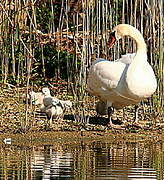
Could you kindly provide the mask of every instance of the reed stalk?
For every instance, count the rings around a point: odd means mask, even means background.
[[[86,83],[88,69],[95,57],[104,57],[113,60],[119,58],[121,54],[135,51],[136,47],[132,40],[128,38],[123,39],[121,43],[111,50],[107,48],[106,43],[109,31],[116,25],[120,23],[127,23],[132,25],[140,30],[144,37],[148,47],[148,54],[149,62],[155,71],[158,81],[158,88],[156,92],[149,101],[153,111],[158,112],[162,120],[163,108],[163,99],[164,95],[163,91],[164,87],[163,35],[164,20],[163,13],[163,0],[113,0],[88,0],[76,1],[68,0],[46,1],[13,0],[9,1],[0,1],[0,65],[1,83],[11,83],[21,86],[26,85],[27,89],[27,93],[30,86],[33,82],[33,77],[47,81],[47,65],[55,63],[54,70],[54,79],[60,78],[65,74],[65,80],[69,82],[68,89],[72,91],[77,100],[82,100],[84,96],[88,95],[86,91]],[[53,47],[49,53],[45,52],[45,48],[49,49]],[[63,64],[66,64],[66,72],[63,72]],[[28,117],[28,105],[25,110]],[[42,75],[39,73],[42,66]],[[49,60],[49,56],[54,58]],[[33,73],[34,68],[37,73]]]

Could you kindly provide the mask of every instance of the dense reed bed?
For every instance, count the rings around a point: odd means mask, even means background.
[[[154,117],[158,117],[162,121],[163,112],[164,84],[164,61],[163,34],[164,30],[163,5],[163,0],[45,0],[41,1],[29,0],[8,0],[0,2],[0,72],[1,76],[0,80],[2,85],[7,85],[12,88],[25,87],[27,93],[31,87],[38,89],[39,86],[47,85],[53,88],[60,86],[59,79],[67,83],[67,93],[73,95],[76,108],[84,114],[90,109],[84,109],[81,102],[88,94],[86,90],[86,83],[88,69],[95,57],[103,57],[112,60],[119,58],[121,54],[136,51],[136,44],[129,38],[124,39],[112,49],[109,49],[106,44],[110,30],[116,25],[120,23],[127,23],[133,25],[141,31],[145,39],[147,45],[149,62],[153,66],[158,82],[158,87],[156,93],[151,98],[141,103],[145,107],[149,106],[149,112],[155,114]],[[26,119],[27,119],[29,106],[27,104],[25,108]],[[87,97],[85,102],[88,103]]]

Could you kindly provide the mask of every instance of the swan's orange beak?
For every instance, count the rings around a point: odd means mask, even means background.
[[[110,49],[116,41],[115,32],[111,32],[109,36],[109,38],[108,43]]]

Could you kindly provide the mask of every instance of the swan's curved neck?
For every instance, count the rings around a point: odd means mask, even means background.
[[[139,65],[140,63],[140,65],[145,64],[146,61],[147,63],[147,51],[146,44],[144,40],[142,35],[140,34],[139,33],[137,37],[136,35],[134,40],[136,41],[137,45],[137,49],[136,54],[131,64],[131,66],[138,67]]]
[[[133,64],[137,64],[135,63],[139,64],[139,60],[140,62],[144,62],[147,61],[147,51],[146,44],[142,35],[139,30],[138,30],[135,28],[131,26],[130,25],[127,29],[127,30],[124,35],[131,37],[132,39],[136,41],[137,47],[136,55],[133,60],[131,64],[131,65]]]
[[[143,37],[141,33],[136,29],[134,31],[134,29],[131,31],[129,31],[129,36],[136,41],[137,45],[137,52],[139,52],[146,53],[147,51],[146,44]]]
[[[147,53],[145,52],[147,52],[146,45],[146,44],[142,35],[139,30],[138,30],[134,27],[130,25],[126,24],[122,24],[117,26],[116,25],[116,30],[118,34],[122,37],[124,36],[128,36],[135,40],[137,44],[137,52]],[[118,38],[120,38],[119,36]]]
[[[135,53],[141,53],[139,52],[143,53],[147,53],[146,43],[145,42],[143,37],[141,33],[137,30],[136,33],[134,31],[133,33],[128,36],[130,36],[136,41],[137,47],[137,52]]]

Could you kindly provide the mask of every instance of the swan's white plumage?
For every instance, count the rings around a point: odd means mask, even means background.
[[[119,59],[114,62],[118,62],[118,61],[123,63],[126,64],[130,64],[135,56],[137,54],[135,53],[127,53],[129,54],[122,55],[120,59]]]
[[[140,32],[132,26],[124,24],[122,24],[115,27],[114,29],[118,38],[125,36],[129,36],[136,40],[137,46],[137,52],[132,54],[128,54],[124,55],[119,59],[115,61],[110,61],[105,59],[99,58],[94,61],[90,68],[88,78],[88,91],[93,95],[97,96],[101,100],[107,103],[108,108],[109,106],[119,109],[132,104],[136,104],[141,101],[141,100],[150,96],[156,91],[157,85],[156,79],[152,68],[148,62],[147,63],[147,58],[146,45],[142,36]]]
[[[108,104],[112,104],[113,107],[117,109],[121,108],[130,104],[136,104],[134,103],[141,101],[132,98],[125,95],[124,89],[125,84],[122,84],[122,81],[124,81],[124,75],[129,65],[120,61],[112,61],[112,62],[105,59],[96,59],[96,60],[91,67],[89,72],[88,81],[88,90],[91,94],[96,96],[106,103],[107,100]],[[126,99],[128,98],[129,100]]]

